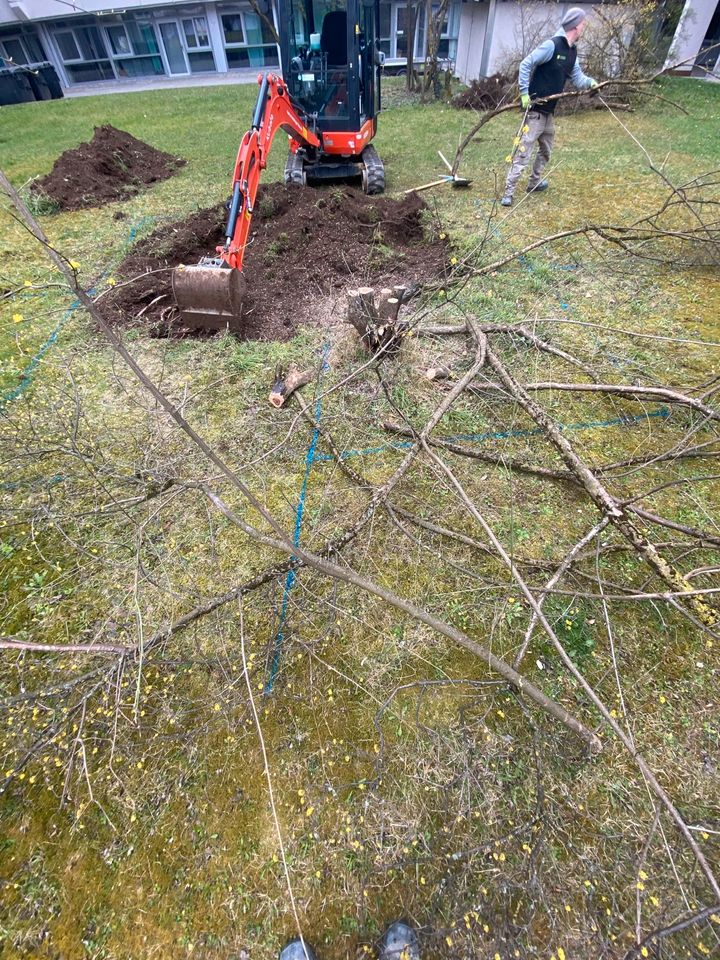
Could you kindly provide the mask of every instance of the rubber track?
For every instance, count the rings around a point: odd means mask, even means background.
[[[367,195],[373,195],[383,193],[385,188],[385,179],[384,166],[374,146],[370,144],[363,149],[361,156],[367,172]]]
[[[288,155],[285,166],[284,173],[284,182],[289,185],[300,186],[305,186],[304,166],[303,159],[299,154],[288,151]]]

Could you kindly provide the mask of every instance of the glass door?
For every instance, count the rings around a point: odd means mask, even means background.
[[[164,21],[159,23],[161,36],[170,74],[174,75],[181,74],[186,74],[190,73],[180,33],[178,21]]]

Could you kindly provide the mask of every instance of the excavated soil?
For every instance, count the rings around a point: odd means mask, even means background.
[[[110,125],[95,128],[93,138],[88,142],[66,151],[57,159],[51,172],[34,183],[31,189],[39,196],[51,199],[60,210],[67,211],[100,206],[110,202],[125,199],[139,192],[142,187],[170,178],[187,161],[161,151]]]
[[[444,273],[449,248],[433,229],[423,200],[415,193],[398,200],[387,197],[369,197],[348,187],[292,188],[276,183],[260,187],[253,215],[251,240],[246,250],[243,269],[248,284],[243,307],[244,338],[263,340],[288,340],[300,325],[328,322],[319,303],[355,285],[387,286],[396,283],[418,286]],[[147,323],[154,335],[183,334],[183,328],[172,296],[170,270],[179,264],[194,264],[203,256],[214,255],[216,244],[221,243],[227,214],[223,204],[159,229],[136,245],[131,255],[114,271],[117,284],[98,304],[111,323]]]

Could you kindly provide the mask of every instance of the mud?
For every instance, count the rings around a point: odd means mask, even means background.
[[[88,142],[66,151],[57,159],[51,172],[34,183],[31,189],[39,196],[50,199],[59,210],[70,211],[88,207],[96,207],[133,196],[146,186],[171,177],[187,161],[161,151],[110,125],[95,128],[93,138]]]
[[[413,193],[398,201],[388,197],[369,197],[347,186],[297,189],[277,183],[261,186],[257,197],[250,243],[246,250],[243,268],[248,283],[243,312],[246,339],[288,340],[301,324],[325,324],[327,312],[319,304],[351,287],[363,285],[421,284],[444,273],[449,252],[446,240],[441,240],[423,200]],[[113,272],[118,285],[98,302],[106,318],[118,324],[145,323],[155,335],[183,334],[182,325],[171,292],[170,271],[176,265],[197,263],[201,256],[214,255],[217,244],[222,242],[227,212],[221,204],[159,229],[136,245],[131,255]],[[133,283],[119,284],[138,276]]]

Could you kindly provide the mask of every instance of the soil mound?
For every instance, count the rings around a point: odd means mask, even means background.
[[[260,186],[253,216],[252,235],[245,254],[243,269],[248,283],[243,309],[247,339],[288,340],[301,324],[325,322],[318,314],[317,302],[352,286],[422,283],[441,274],[447,261],[447,242],[440,239],[429,224],[424,201],[414,193],[398,201],[388,197],[369,197],[348,187],[297,189],[278,183]],[[138,243],[129,257],[114,272],[118,281],[140,278],[105,295],[99,304],[108,320],[119,323],[150,322],[151,330],[158,335],[182,331],[171,291],[170,270],[181,263],[194,264],[203,256],[214,255],[216,245],[222,242],[226,215],[225,205],[199,211],[184,220],[162,228]]]
[[[37,195],[48,198],[62,210],[67,211],[98,206],[134,195],[144,186],[166,179],[173,175],[186,161],[161,151],[110,125],[95,128],[93,138],[88,142],[66,151],[57,159],[51,172],[33,184],[32,189]]]
[[[451,104],[458,109],[472,109],[481,112],[493,109],[512,100],[515,85],[513,81],[499,73],[492,76],[472,81],[469,87],[461,91],[452,99]]]

